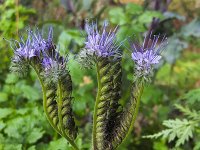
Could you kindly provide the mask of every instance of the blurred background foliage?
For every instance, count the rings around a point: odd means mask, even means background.
[[[119,25],[118,34],[118,41],[138,38],[142,41],[142,33],[167,34],[169,45],[162,54],[164,59],[162,63],[156,66],[156,72],[151,84],[145,88],[139,114],[132,133],[128,139],[119,148],[119,150],[165,150],[169,149],[188,150],[200,150],[200,121],[199,117],[200,113],[200,66],[200,4],[199,0],[31,0],[0,0],[0,32],[1,36],[0,43],[0,138],[0,150],[61,150],[72,149],[66,141],[53,131],[45,117],[42,106],[42,97],[41,89],[37,80],[35,73],[31,70],[25,79],[18,78],[15,74],[9,72],[10,60],[13,52],[8,42],[2,38],[9,39],[19,39],[18,35],[23,35],[28,27],[36,27],[43,28],[45,32],[49,26],[54,26],[54,40],[63,54],[69,53],[70,58],[69,67],[73,80],[74,112],[79,129],[79,135],[76,141],[77,145],[82,149],[88,150],[91,142],[92,116],[97,84],[95,70],[90,69],[88,70],[80,68],[82,67],[73,59],[83,46],[84,42],[84,24],[86,18],[97,20],[100,25],[105,18],[110,21],[111,26]],[[130,84],[133,79],[133,71],[134,65],[130,59],[130,52],[126,43],[122,46],[123,54],[123,97],[120,103],[125,104],[129,98],[129,90]]]

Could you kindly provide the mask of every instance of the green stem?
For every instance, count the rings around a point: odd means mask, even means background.
[[[43,107],[46,117],[50,124],[56,132],[57,132],[61,135],[62,135],[56,126],[55,126],[50,118],[50,116],[48,114],[46,105],[47,101],[46,93],[46,89],[42,79],[39,73],[39,72],[35,66],[31,65],[34,70],[35,71],[39,81],[42,88],[43,98]]]
[[[60,133],[60,132],[56,126],[54,126],[54,125],[48,114],[46,104],[47,100],[46,95],[46,89],[42,79],[40,75],[38,70],[37,69],[37,68],[32,65],[32,67],[36,73],[37,76],[42,88],[43,98],[43,106],[45,113],[46,116],[48,121],[49,121],[50,124],[56,132],[58,132],[62,137],[62,133]],[[75,143],[68,137],[64,135],[64,136],[72,146],[74,149],[75,150],[79,150]],[[59,121],[60,119],[60,114],[59,116]],[[62,99],[62,96],[61,97]]]
[[[93,131],[92,135],[93,141],[93,149],[96,149],[96,131],[97,117],[97,109],[99,101],[100,95],[100,90],[102,86],[100,80],[100,76],[98,63],[96,63],[97,78],[98,85],[98,89],[96,98],[94,110],[93,119]]]
[[[58,84],[58,91],[59,95],[58,104],[58,112],[59,122],[60,128],[62,132],[62,134],[65,138],[65,139],[69,140],[68,141],[72,146],[74,150],[79,150],[77,146],[74,142],[74,141],[69,138],[65,133],[63,126],[62,115],[61,114],[62,104],[63,94],[62,96],[63,91],[62,90],[61,82],[59,79]]]

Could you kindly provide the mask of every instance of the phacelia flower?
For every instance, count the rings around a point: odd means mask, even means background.
[[[53,29],[51,28],[49,28],[49,30],[47,38],[44,38],[43,35],[42,31],[38,30],[40,29],[32,30],[27,30],[27,34],[26,38],[22,37],[21,36],[20,41],[15,40],[9,41],[14,52],[14,55],[12,59],[12,65],[11,69],[14,68],[15,73],[16,71],[22,74],[26,74],[24,73],[27,72],[27,69],[22,69],[24,68],[28,68],[28,65],[33,65],[40,66],[44,60],[49,54],[53,55],[55,52],[53,51],[56,51],[54,46],[53,43]]]
[[[31,34],[29,30],[28,35],[26,42],[25,43],[22,37],[20,42],[18,42],[18,49],[16,46],[15,52],[14,52],[16,56],[18,56],[20,58],[27,60],[27,59],[31,59],[33,57],[37,56],[39,52],[38,50],[33,48],[32,45],[31,41],[32,43]]]
[[[106,21],[105,20],[101,31],[98,30],[97,24],[93,22],[91,23],[87,22],[85,26],[85,30],[87,34],[87,36],[85,44],[85,49],[86,49],[88,54],[90,55],[94,55],[93,54],[99,57],[104,57],[117,56],[121,53],[119,53],[119,49],[121,45],[118,45],[116,41],[116,33],[117,27],[113,30],[107,31],[108,26],[108,22]]]
[[[52,47],[52,28],[49,28],[49,32],[47,40],[46,38],[45,40],[42,34],[38,29],[35,31],[28,30],[27,33],[27,37],[26,41],[21,37],[20,41],[16,41],[15,39],[14,43],[15,47],[13,47],[15,56],[13,57],[16,57],[27,60],[27,61],[34,57],[39,57],[42,55],[40,54],[45,54],[44,52],[48,50]]]
[[[142,77],[146,80],[149,80],[149,76],[150,78],[153,74],[154,65],[158,64],[160,61],[162,57],[161,55],[161,51],[166,47],[166,40],[167,38],[165,36],[162,38],[158,35],[151,36],[151,33],[149,37],[145,36],[145,38],[142,45],[139,45],[134,43],[132,46],[133,51],[132,54],[132,59],[135,63],[135,71],[136,77]]]

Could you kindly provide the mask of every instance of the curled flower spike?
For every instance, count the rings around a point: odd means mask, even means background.
[[[89,55],[93,55],[93,54],[99,57],[103,57],[118,56],[120,55],[119,50],[119,49],[121,45],[118,45],[116,41],[116,33],[117,27],[113,30],[107,31],[108,25],[109,25],[107,21],[104,21],[104,23],[101,31],[98,30],[97,24],[93,22],[91,23],[87,22],[85,26],[85,30],[87,34],[87,38],[85,44],[85,50],[86,48]]]
[[[132,46],[133,51],[132,54],[132,59],[135,63],[135,70],[136,68],[135,75],[136,73],[136,78],[141,77],[142,77],[146,80],[149,80],[149,76],[150,78],[153,74],[154,65],[158,64],[162,56],[160,55],[162,50],[166,47],[167,42],[167,38],[165,36],[162,38],[161,39],[159,35],[154,35],[152,39],[151,33],[148,39],[146,35],[142,45],[139,45],[134,43]]]

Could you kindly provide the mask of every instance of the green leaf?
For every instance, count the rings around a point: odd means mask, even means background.
[[[70,73],[72,77],[72,79],[74,83],[74,84],[78,85],[83,81],[83,77],[85,72],[85,70],[81,69],[80,64],[76,61],[72,59],[70,59],[69,63]],[[72,55],[70,58],[73,57]]]
[[[5,145],[5,146],[3,150],[22,150],[22,144],[9,144]]]
[[[200,88],[198,88],[196,89],[190,90],[190,91],[182,96],[181,99],[186,99],[188,103],[192,104],[199,103],[200,101]]]
[[[4,92],[0,92],[0,102],[3,102],[8,100],[8,94]]]
[[[0,121],[0,131],[7,125],[2,121]]]
[[[123,25],[130,21],[129,19],[125,14],[123,10],[124,9],[117,7],[119,8],[113,8],[109,11],[109,15],[110,21],[111,23],[119,25]]]
[[[199,114],[198,112],[194,110],[190,110],[188,107],[184,107],[178,104],[175,104],[175,107],[178,109],[185,115],[192,119],[198,119],[199,117],[200,112]]]
[[[182,27],[181,32],[183,36],[187,37],[192,36],[196,37],[200,37],[200,27],[199,29],[200,23],[200,18],[196,18],[188,24],[186,26]]]
[[[30,147],[26,150],[36,150],[36,146],[34,145]]]
[[[13,84],[17,82],[18,80],[18,78],[15,74],[11,73],[12,74],[8,74],[5,82],[8,84]]]
[[[34,143],[42,137],[44,133],[45,132],[41,130],[43,129],[37,128],[33,128],[33,130],[30,130],[32,131],[28,134],[27,141],[27,142],[31,144]]]
[[[64,30],[60,35],[58,39],[59,42],[58,43],[59,47],[60,45],[61,52],[62,54],[66,54],[67,50],[66,52],[66,47],[68,51],[69,50],[71,42],[74,42],[80,46],[82,46],[84,42],[84,38],[81,35],[79,30],[71,29],[69,30]]]
[[[181,52],[186,48],[188,47],[188,44],[185,42],[180,40],[177,35],[175,35],[173,36],[168,39],[168,44],[169,42],[168,47],[167,45],[165,52],[164,50],[162,54],[164,58],[167,62],[167,63],[172,64],[181,56]]]
[[[13,112],[13,109],[9,108],[0,108],[0,119],[5,118]]]
[[[133,15],[139,14],[142,13],[143,9],[142,6],[138,5],[139,4],[130,3],[126,5],[126,9],[125,7],[127,13]]]
[[[41,97],[39,89],[37,89],[28,85],[22,85],[19,87],[23,94],[23,96],[29,100],[39,100]]]
[[[138,21],[141,23],[146,24],[147,23],[151,23],[153,18],[158,18],[162,19],[163,17],[164,16],[160,13],[155,11],[145,11],[143,14],[138,17]]]
[[[165,143],[164,140],[160,140],[162,141],[154,142],[153,145],[153,150],[168,150],[168,148]]]
[[[186,17],[185,19],[185,16],[182,16],[176,13],[172,12],[168,12],[170,11],[164,13],[165,19],[175,19],[173,18],[180,20],[181,21],[185,21]]]
[[[48,148],[48,150],[67,150],[65,149],[69,150],[73,150],[74,149],[70,146],[69,145],[67,141],[65,140],[67,139],[61,138],[55,141],[50,142],[50,144]]]
[[[15,139],[22,138],[21,136],[22,131],[20,131],[20,127],[21,129],[24,124],[24,119],[20,117],[17,118],[13,119],[8,121],[7,124],[7,126],[4,130],[5,133],[10,137],[17,138]],[[28,129],[27,128],[26,125],[23,129],[24,130]]]
[[[197,122],[189,121],[187,119],[179,120],[181,119],[177,119],[173,120],[165,120],[163,123],[163,125],[167,127],[168,129],[163,130],[160,132],[152,135],[144,136],[144,138],[157,138],[162,136],[163,138],[167,138],[169,142],[173,141],[177,139],[176,144],[175,146],[178,147],[186,142],[191,138],[193,137],[194,127],[194,126],[198,124]]]

